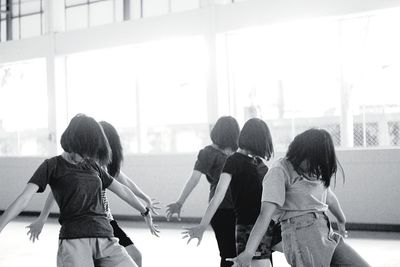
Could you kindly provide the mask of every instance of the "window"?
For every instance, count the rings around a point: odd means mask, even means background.
[[[398,28],[400,24],[399,9],[370,15],[350,18],[301,21],[282,24],[278,24],[222,34],[218,37],[219,43],[219,70],[223,75],[219,77],[219,83],[225,93],[224,98],[219,100],[224,108],[231,111],[242,122],[253,116],[264,118],[270,126],[278,150],[285,150],[294,136],[310,127],[326,128],[332,135],[336,145],[344,147],[358,147],[399,146],[400,105],[397,103],[400,96],[400,78],[398,74],[400,70],[400,32]],[[229,106],[221,102],[228,101]]]
[[[11,40],[15,40],[37,36],[41,35],[44,31],[43,27],[44,21],[43,0],[0,0],[0,8],[2,12],[0,14],[1,27],[0,42],[3,42]]]
[[[68,114],[70,118],[77,113],[85,113],[99,120],[106,120],[113,124],[120,132],[126,153],[155,153],[195,151],[202,145],[208,142],[208,129],[206,103],[205,49],[203,39],[199,37],[190,37],[116,48],[67,56]]]
[[[49,137],[48,122],[46,74],[46,64],[44,59],[35,59],[37,60],[0,65],[0,155],[5,156],[18,156],[47,155],[51,144]]]
[[[124,12],[123,11],[124,7],[123,0],[64,0],[65,6],[65,10],[66,30],[72,30],[113,23],[118,21],[122,21]]]

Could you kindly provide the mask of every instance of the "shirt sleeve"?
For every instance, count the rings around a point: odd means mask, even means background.
[[[39,188],[38,188],[37,192],[40,193],[44,192],[48,183],[49,183],[50,179],[51,172],[51,168],[49,162],[49,160],[45,160],[38,168],[28,182],[28,183],[32,183],[38,185]]]
[[[102,189],[104,190],[110,186],[114,179],[105,169],[98,166],[99,172],[99,176],[102,182]]]
[[[207,151],[203,149],[199,151],[196,162],[195,163],[194,170],[196,170],[204,174],[208,173],[208,172],[211,168],[213,164],[214,158],[211,154],[212,153],[207,153]]]
[[[226,161],[223,169],[222,173],[227,173],[233,176],[234,173],[236,173],[237,166],[237,162],[235,160],[233,156],[229,156]]]
[[[285,194],[286,190],[285,185],[286,184],[285,179],[286,181],[285,173],[283,169],[279,167],[272,167],[268,172],[265,177],[263,183],[262,202],[266,201],[270,202],[275,203],[281,207],[282,207],[285,201]]]

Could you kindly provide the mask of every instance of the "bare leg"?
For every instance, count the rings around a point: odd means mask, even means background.
[[[141,253],[134,244],[133,244],[126,247],[125,248],[129,255],[135,262],[138,266],[138,267],[142,267],[142,257]]]

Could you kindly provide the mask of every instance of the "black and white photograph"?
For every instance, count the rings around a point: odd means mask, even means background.
[[[0,267],[290,267],[400,267],[400,0],[40,0],[0,0]]]

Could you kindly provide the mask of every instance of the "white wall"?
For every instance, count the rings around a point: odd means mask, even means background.
[[[346,174],[346,181],[343,185],[341,176],[337,177],[336,191],[347,217],[347,221],[351,223],[380,224],[391,224],[400,225],[400,214],[398,206],[400,202],[400,150],[396,149],[378,150],[368,150],[338,151],[338,155]],[[161,201],[164,206],[177,198],[181,189],[192,169],[196,158],[196,154],[186,155],[142,155],[128,156],[124,165],[124,169],[145,192]],[[0,158],[0,210],[4,210],[19,194],[37,167],[44,159],[34,158]],[[208,184],[203,178],[184,206],[183,217],[201,217],[206,208],[208,196]],[[110,200],[113,213],[117,215],[138,215],[138,213],[110,193]],[[37,194],[25,211],[40,211],[45,199],[46,194]],[[166,211],[162,208],[161,215]]]

